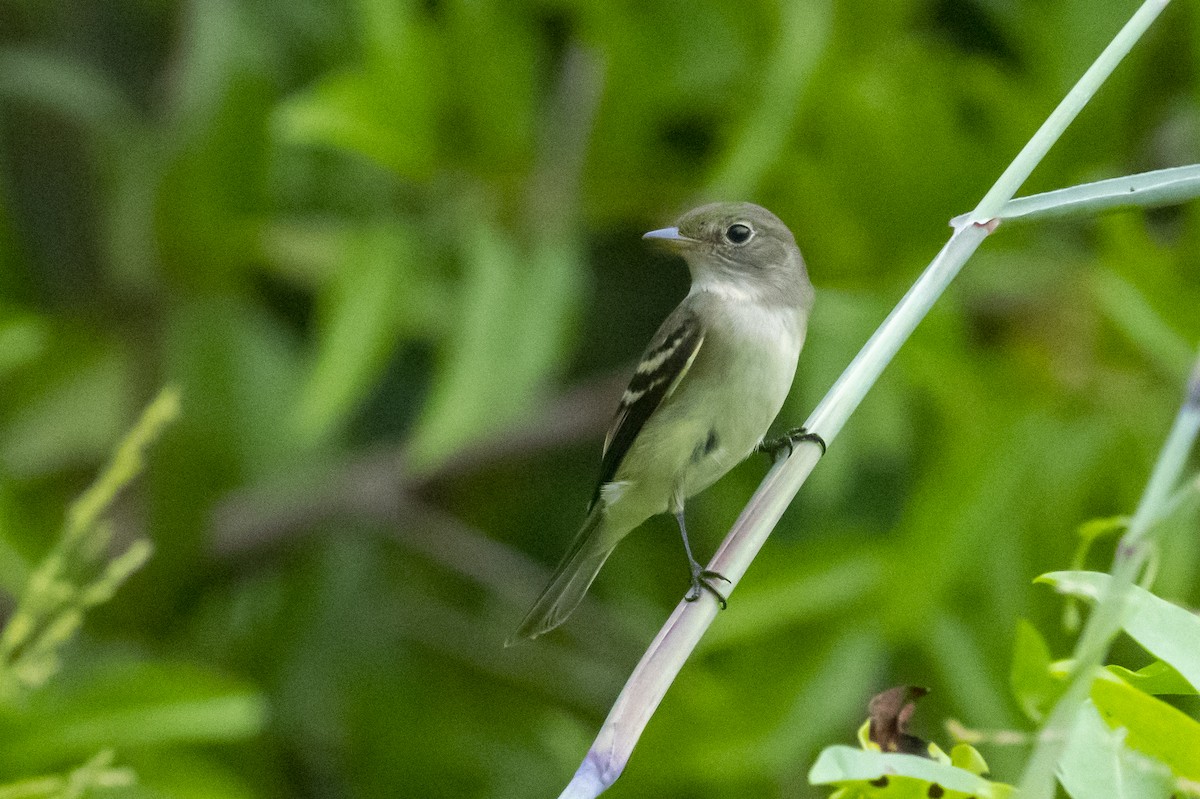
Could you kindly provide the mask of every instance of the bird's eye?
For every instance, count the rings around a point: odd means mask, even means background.
[[[737,244],[744,244],[752,237],[753,231],[748,225],[741,223],[735,223],[728,228],[725,233],[725,237],[730,243]]]

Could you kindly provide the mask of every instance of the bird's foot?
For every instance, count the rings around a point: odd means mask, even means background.
[[[687,602],[696,601],[701,595],[703,589],[711,593],[718,603],[721,610],[727,609],[727,598],[712,584],[711,580],[721,580],[728,584],[732,581],[715,571],[700,568],[698,564],[694,564],[692,572],[692,586],[684,598]]]
[[[814,441],[820,448],[823,456],[827,448],[824,440],[819,434],[807,431],[803,426],[788,431],[783,435],[776,438],[765,440],[757,446],[756,450],[770,456],[775,460],[780,459],[780,454],[787,450],[783,457],[790,457],[796,444],[804,440]]]

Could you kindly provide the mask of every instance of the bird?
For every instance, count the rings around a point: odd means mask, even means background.
[[[790,391],[815,295],[804,260],[790,229],[768,209],[748,202],[721,202],[700,206],[680,216],[675,226],[649,231],[642,238],[667,244],[683,256],[691,275],[690,291],[659,328],[645,350],[620,401],[603,446],[600,475],[581,528],[544,589],[506,645],[537,637],[562,624],[579,604],[609,555],[622,539],[651,516],[670,511],[678,523],[690,572],[691,586],[684,598],[693,602],[707,589],[723,609],[727,602],[715,583],[726,578],[703,568],[694,556],[684,520],[685,501],[717,480],[756,450],[775,452],[809,435],[801,427],[770,443],[763,440]]]

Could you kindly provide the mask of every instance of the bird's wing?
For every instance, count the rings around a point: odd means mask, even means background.
[[[704,340],[705,331],[698,316],[686,304],[678,307],[664,322],[647,348],[621,400],[605,441],[600,478],[590,505],[595,505],[604,484],[612,480],[634,441],[646,422],[660,405],[674,392],[694,361]]]

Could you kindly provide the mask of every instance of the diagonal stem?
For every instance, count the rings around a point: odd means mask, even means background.
[[[1091,99],[1156,18],[1171,0],[1146,0],[1092,64],[1019,153],[971,214],[971,221],[987,221],[999,215],[1001,209],[1014,195],[1068,126]]]

